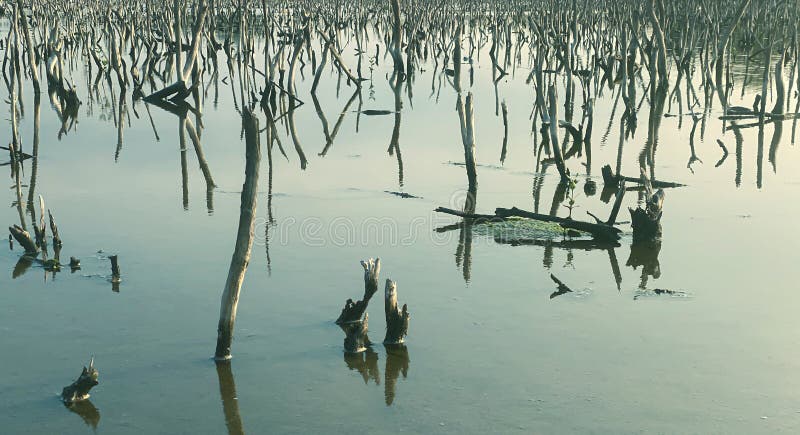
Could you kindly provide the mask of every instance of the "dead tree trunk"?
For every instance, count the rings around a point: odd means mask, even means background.
[[[468,177],[469,191],[477,191],[477,176],[475,158],[475,148],[473,104],[471,91],[467,96],[466,100],[466,104],[462,103],[461,95],[458,98],[457,107],[460,123],[462,140],[464,148],[465,162]]]
[[[404,337],[407,335],[410,316],[406,304],[403,305],[402,310],[398,309],[397,294],[397,287],[394,281],[387,279],[385,289],[385,304],[386,326],[386,334],[383,344],[400,344],[404,342]]]
[[[215,356],[216,361],[231,359],[231,346],[240,292],[247,267],[249,263],[253,243],[257,198],[257,190],[260,161],[261,156],[258,118],[247,108],[242,115],[245,133],[246,155],[245,180],[242,189],[239,221],[235,246],[225,286],[222,295],[218,328],[218,335]]]

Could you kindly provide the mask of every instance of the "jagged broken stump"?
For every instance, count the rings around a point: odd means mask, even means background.
[[[62,390],[61,398],[64,403],[68,405],[77,402],[84,401],[90,397],[89,392],[93,387],[99,384],[98,378],[99,374],[97,370],[93,366],[93,358],[88,367],[84,367],[79,377],[71,384]]]

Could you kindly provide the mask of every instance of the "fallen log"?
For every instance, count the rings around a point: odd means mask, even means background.
[[[530,212],[514,207],[510,209],[502,208],[498,208],[494,211],[497,217],[511,217],[513,216],[527,218],[541,221],[558,223],[562,227],[587,232],[593,235],[596,239],[615,241],[619,239],[621,230],[610,225],[602,223],[594,223],[574,220],[570,218],[565,218]]]
[[[614,174],[610,165],[605,165],[601,170],[604,184],[607,186],[618,187],[622,181],[634,183],[642,183],[641,179]],[[659,181],[657,180],[651,180],[651,183],[654,188],[671,188],[684,187],[685,185],[680,183]]]

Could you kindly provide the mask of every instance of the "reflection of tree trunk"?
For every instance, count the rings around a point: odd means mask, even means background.
[[[772,140],[770,145],[769,154],[769,161],[772,165],[774,173],[777,173],[777,155],[778,147],[780,143],[782,135],[783,126],[783,122],[779,120],[774,123],[774,131]]]
[[[402,115],[401,82],[399,77],[395,77],[395,82],[392,87],[394,95],[394,124],[389,146],[388,151],[390,155],[396,154],[398,165],[398,184],[400,189],[402,189],[404,181],[403,163],[402,158],[401,151],[399,147],[399,140]]]
[[[245,131],[246,155],[245,179],[242,189],[239,221],[235,246],[226,283],[222,296],[215,359],[220,360],[231,359],[230,351],[240,291],[251,253],[254,233],[258,178],[261,155],[260,151],[259,128],[258,118],[247,108],[242,114]]]
[[[305,170],[308,162],[301,146],[294,120],[294,115],[295,111],[298,106],[293,98],[290,98],[289,103],[289,107],[287,116],[288,120],[288,125],[290,132],[291,137],[296,151],[300,160],[301,169]]]
[[[218,376],[220,392],[225,420],[229,435],[243,435],[244,433],[241,416],[239,410],[235,381],[231,368],[231,361],[219,361],[215,364]]]
[[[386,346],[387,357],[384,375],[385,399],[386,406],[391,406],[395,398],[396,386],[400,374],[402,373],[403,378],[407,378],[410,361],[408,354],[408,349],[404,344],[396,345]]]

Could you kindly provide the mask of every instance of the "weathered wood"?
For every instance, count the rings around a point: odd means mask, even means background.
[[[618,187],[621,182],[627,182],[641,184],[642,182],[641,178],[637,178],[619,175],[614,173],[610,165],[604,165],[601,169],[604,185],[607,186]],[[681,183],[660,181],[656,180],[651,180],[650,182],[654,188],[671,188],[684,187],[687,185]]]
[[[469,92],[464,103],[460,95],[458,96],[457,105],[463,146],[469,186],[469,190],[473,191],[477,190],[477,177],[475,157],[475,151],[476,147],[475,140],[474,124],[473,101],[473,96],[471,92]]]
[[[340,328],[344,331],[346,335],[343,346],[346,353],[359,353],[364,352],[371,343],[368,337],[368,313],[365,313],[363,318],[355,321],[339,323]]]
[[[109,259],[111,263],[112,275],[111,279],[113,283],[117,283],[121,282],[121,275],[118,260],[118,255],[110,255]]]
[[[362,260],[361,264],[364,269],[364,295],[362,300],[355,302],[351,299],[347,300],[345,305],[335,323],[341,325],[345,323],[360,321],[364,315],[369,301],[377,290],[380,270],[380,258],[374,259],[371,258],[366,260]]]
[[[386,335],[383,344],[400,344],[404,342],[404,338],[407,334],[408,330],[410,316],[406,304],[403,305],[402,310],[398,308],[397,295],[397,287],[394,281],[387,279],[385,287],[385,304],[386,326]]]
[[[53,240],[53,245],[56,249],[62,246],[63,244],[59,234],[58,228],[56,224],[53,216],[50,210],[48,208],[48,213],[50,226]]]
[[[606,223],[608,225],[615,225],[616,221],[621,205],[625,192],[625,182],[624,180],[620,182],[619,186],[613,206],[609,218]]]
[[[664,190],[660,189],[652,195],[648,191],[648,199],[645,208],[637,207],[636,209],[628,208],[631,215],[631,225],[633,229],[633,238],[634,242],[646,240],[651,240],[660,237],[662,232],[661,221],[663,205],[665,195]]]
[[[257,199],[259,171],[261,155],[258,117],[249,109],[245,109],[241,115],[245,133],[246,153],[245,178],[242,189],[239,221],[235,245],[224,289],[222,294],[218,327],[218,334],[215,355],[217,361],[231,359],[231,347],[240,291],[249,262],[253,244]]]
[[[80,375],[73,383],[68,386],[63,388],[61,396],[62,401],[66,404],[70,404],[86,400],[90,397],[89,391],[95,386],[99,384],[98,378],[99,372],[93,367],[93,358],[92,358],[88,367],[84,367]]]
[[[569,228],[590,233],[595,237],[599,239],[615,241],[619,239],[621,230],[607,224],[578,221],[571,219],[530,212],[513,207],[512,209],[497,208],[495,214],[500,217],[507,217],[514,216],[527,218],[547,222],[552,222],[557,223],[564,228]]]
[[[18,225],[14,225],[9,227],[10,234],[25,250],[25,254],[31,256],[36,256],[39,252],[39,248],[36,244],[31,237],[29,233],[19,226]]]
[[[548,90],[549,116],[550,123],[549,128],[550,140],[557,168],[561,178],[561,183],[567,183],[569,180],[569,173],[565,166],[558,138],[558,113],[557,96],[555,86],[551,86]]]

